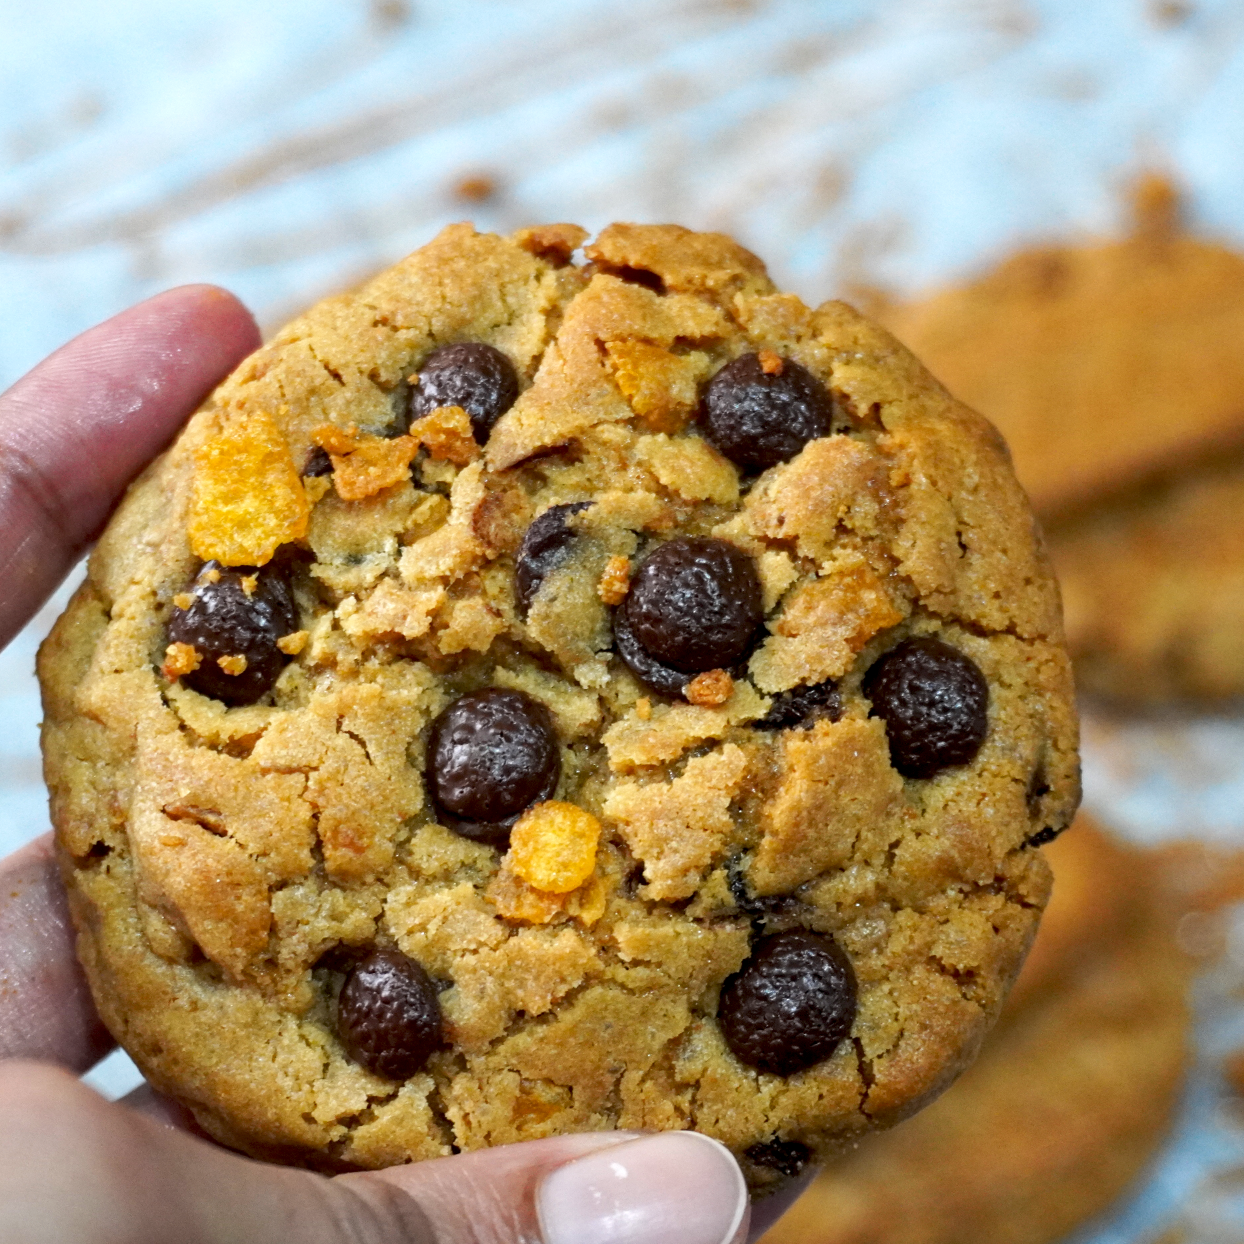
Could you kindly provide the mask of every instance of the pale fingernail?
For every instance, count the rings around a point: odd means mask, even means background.
[[[581,1158],[555,1170],[543,1180],[537,1195],[537,1210],[545,1244],[724,1244],[729,1244],[739,1228],[748,1205],[747,1189],[736,1161],[721,1143],[694,1132],[669,1132],[636,1140]]]

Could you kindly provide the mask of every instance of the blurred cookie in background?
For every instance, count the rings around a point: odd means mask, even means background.
[[[1120,704],[1135,706],[1181,700],[1214,702],[1244,694],[1244,537],[1238,519],[1244,500],[1244,256],[1181,231],[1176,193],[1165,180],[1150,176],[1136,189],[1133,233],[1122,241],[1021,251],[978,281],[908,305],[871,308],[956,395],[995,421],[1010,443],[1018,474],[1043,520],[1064,594],[1068,635],[1082,689]]]
[[[1187,997],[1189,961],[1176,946],[1172,905],[1157,878],[1155,857],[1124,847],[1082,815],[1071,830],[1045,849],[1055,874],[1054,896],[1004,1017],[976,1063],[951,1090],[917,1117],[873,1139],[820,1175],[793,1209],[764,1238],[764,1244],[1048,1244],[1106,1208],[1135,1181],[1169,1132],[1188,1062],[1190,1021]]]

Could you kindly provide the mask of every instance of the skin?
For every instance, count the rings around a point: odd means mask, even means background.
[[[330,1178],[244,1159],[200,1137],[180,1108],[141,1088],[123,1103],[109,1103],[76,1079],[112,1048],[74,955],[73,933],[48,834],[0,862],[0,1231],[7,1244],[233,1244],[290,1239],[306,1244],[527,1244],[542,1240],[534,1205],[545,1176],[603,1148],[657,1143],[629,1133],[566,1136],[374,1172]],[[260,344],[254,320],[233,295],[212,286],[188,286],[152,298],[70,341],[0,397],[0,529],[7,534],[0,556],[0,646],[8,642],[41,605],[101,529],[124,487],[171,439],[214,384]],[[756,1240],[798,1194],[798,1187],[746,1213],[730,1244]],[[734,1185],[725,1173],[695,1189],[654,1185],[639,1193],[659,1197],[732,1195]]]

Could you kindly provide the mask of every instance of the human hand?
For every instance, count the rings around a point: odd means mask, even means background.
[[[221,1244],[290,1239],[307,1244],[731,1244],[756,1239],[793,1200],[797,1188],[749,1208],[744,1182],[728,1150],[695,1133],[596,1133],[560,1137],[378,1171],[331,1177],[249,1161],[193,1134],[182,1111],[143,1088],[120,1104],[109,1104],[75,1078],[111,1048],[74,955],[72,930],[47,834],[0,863],[0,1178],[0,1239],[7,1244]],[[169,441],[210,388],[260,343],[255,323],[234,297],[212,286],[192,286],[162,294],[100,325],[63,347],[0,397],[0,527],[7,536],[0,558],[0,646],[8,642],[51,592],[100,529],[123,488]]]

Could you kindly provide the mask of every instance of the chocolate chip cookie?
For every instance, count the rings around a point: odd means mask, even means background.
[[[576,258],[584,231],[556,224],[500,239],[458,225],[357,292],[322,303],[255,354],[211,395],[169,452],[132,488],[93,555],[88,578],[42,651],[47,777],[84,962],[103,1018],[156,1086],[187,1104],[210,1134],[251,1154],[332,1169],[378,1166],[579,1129],[697,1127],[730,1145],[757,1190],[780,1182],[809,1155],[824,1156],[932,1099],[972,1057],[1023,958],[1048,891],[1039,845],[1066,826],[1078,801],[1076,726],[1056,588],[1002,443],[990,425],[951,398],[894,339],[839,302],[812,309],[773,288],[760,262],[728,238],[670,227],[610,226]]]
[[[1237,522],[1244,491],[1244,256],[1181,231],[1174,190],[1159,179],[1148,179],[1139,191],[1134,233],[1122,241],[1020,252],[977,281],[906,306],[880,309],[882,317],[954,391],[999,424],[1013,450],[1017,474],[1044,519],[1067,610],[1067,633],[1081,687],[1117,703],[1141,704],[1184,699],[1210,701],[1244,695],[1244,541]]]

